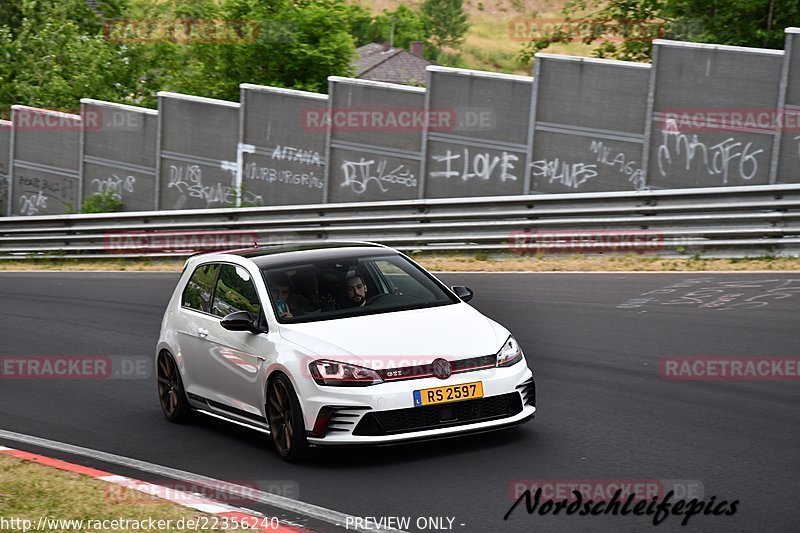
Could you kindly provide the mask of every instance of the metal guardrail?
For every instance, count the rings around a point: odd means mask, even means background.
[[[366,240],[383,243],[402,250],[509,251],[532,253],[654,252],[661,256],[694,255],[731,257],[750,256],[800,256],[800,185],[759,186],[608,193],[593,193],[331,204],[294,206],[0,218],[0,259],[59,258],[176,257],[193,253],[192,245],[208,235],[239,236],[248,243],[257,240],[260,244],[328,240]]]

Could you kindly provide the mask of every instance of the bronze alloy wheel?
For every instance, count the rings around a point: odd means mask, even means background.
[[[272,381],[269,390],[267,402],[267,410],[271,435],[277,451],[282,458],[291,462],[300,460],[305,457],[308,446],[300,406],[290,381],[283,375],[278,374]]]
[[[157,362],[157,373],[159,398],[162,410],[167,419],[174,422],[179,422],[186,419],[189,415],[190,409],[183,387],[182,381],[177,366],[169,353],[165,352],[160,352]]]

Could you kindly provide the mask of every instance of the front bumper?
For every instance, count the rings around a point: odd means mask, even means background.
[[[455,375],[445,381],[434,378],[430,378],[384,383],[375,386],[352,388],[316,386],[316,394],[304,396],[303,408],[309,433],[308,442],[316,446],[352,445],[361,444],[387,444],[418,440],[425,440],[478,432],[490,431],[524,423],[532,418],[535,412],[535,386],[531,372],[524,362],[505,368],[494,368]],[[482,381],[484,393],[483,398],[419,407],[414,407],[412,391],[448,385],[455,385]]]

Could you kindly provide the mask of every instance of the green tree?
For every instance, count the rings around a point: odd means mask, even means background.
[[[374,42],[373,18],[368,10],[360,4],[356,3],[346,3],[342,19],[347,26],[348,31],[355,41],[355,46],[360,46]]]
[[[106,0],[100,4],[100,14],[87,6],[86,0],[0,0],[0,111],[0,115],[6,115],[11,104],[25,104],[54,109],[75,110],[83,97],[154,107],[158,90],[169,90],[238,101],[240,83],[248,82],[321,91],[326,90],[328,75],[349,75],[354,51],[351,29],[371,24],[369,13],[342,0],[178,0],[174,2],[151,0]],[[199,39],[181,37],[181,26],[195,24],[204,31]],[[173,23],[176,30],[164,39],[163,28]],[[141,22],[140,26],[125,26],[131,19]]]
[[[228,21],[255,21],[257,28],[245,25],[240,36],[236,29],[228,29],[228,34],[218,33],[217,41],[189,43],[191,61],[187,62],[180,76],[172,77],[168,84],[174,90],[238,101],[240,83],[246,82],[319,91],[326,91],[328,75],[350,75],[354,49],[353,40],[348,31],[348,17],[351,12],[346,4],[341,0],[263,2],[258,0],[230,0],[222,6],[221,16]]]
[[[611,57],[622,60],[639,61],[649,60],[652,40],[668,36],[667,28],[669,23],[663,16],[666,0],[571,0],[565,6],[562,12],[564,18],[562,22],[551,27],[545,26],[546,31],[531,36],[532,40],[524,45],[520,53],[520,58],[523,63],[530,63],[536,53],[555,43],[580,42],[587,44],[599,44],[593,54],[598,57]]]
[[[465,39],[470,26],[468,14],[464,12],[462,0],[424,0],[421,7],[429,42],[434,56],[438,56],[444,47],[459,50]]]
[[[662,38],[700,42],[781,49],[784,42],[784,28],[795,24],[800,16],[800,0],[728,0],[724,2],[703,0],[572,0],[563,7],[564,21],[545,33],[533,36],[523,47],[519,58],[524,62],[530,62],[536,53],[555,43],[580,41],[586,44],[596,45],[594,56],[636,61],[650,61],[653,39]]]
[[[90,97],[116,101],[124,98],[131,80],[127,64],[129,60],[125,48],[112,45],[102,37],[100,20],[95,12],[88,8],[83,0],[38,0],[19,3],[19,17],[14,28],[6,25],[0,26],[0,93],[0,107],[5,109],[12,104],[24,104],[66,110],[76,110],[80,97]]]
[[[395,11],[386,10],[381,14],[373,18],[371,27],[372,33],[369,42],[390,42],[393,21],[394,23],[394,47],[408,49],[412,41],[425,41],[427,37],[425,21],[420,13],[401,3]]]
[[[22,0],[8,0],[0,2],[0,26],[5,27],[13,36],[22,24],[23,17],[22,10]]]
[[[671,0],[665,2],[664,15],[677,23],[675,28],[681,36],[700,42],[778,49],[783,49],[785,40],[784,28],[796,26],[800,20],[800,0],[729,0],[725,2],[696,0]]]

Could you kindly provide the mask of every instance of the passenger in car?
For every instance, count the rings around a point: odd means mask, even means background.
[[[291,296],[290,282],[286,274],[281,273],[279,274],[273,274],[268,277],[268,285],[275,304],[276,311],[279,318],[293,318],[292,309],[293,305],[289,303]]]
[[[270,291],[274,300],[278,318],[290,318],[304,314],[303,310],[309,307],[307,299],[301,295],[293,292],[291,284],[287,275],[283,273],[270,275],[268,281]]]
[[[320,294],[319,287],[319,281],[315,272],[309,269],[300,270],[293,276],[293,283],[298,295],[304,298],[305,302],[299,302],[302,307],[304,312],[329,311],[337,308],[336,301],[332,294]]]

